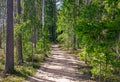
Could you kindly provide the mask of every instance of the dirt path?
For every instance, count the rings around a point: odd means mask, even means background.
[[[83,73],[83,69],[87,67],[85,66],[84,62],[78,60],[75,56],[76,55],[70,54],[69,54],[65,51],[59,50],[61,49],[57,46],[59,45],[54,45],[52,46],[52,50],[51,52],[52,56],[48,58],[47,58],[46,62],[45,62],[42,64],[40,69],[39,69],[34,77],[29,77],[29,81],[27,82],[94,82],[88,79],[90,79],[90,75],[88,74]],[[79,66],[79,70],[78,72],[78,68]]]

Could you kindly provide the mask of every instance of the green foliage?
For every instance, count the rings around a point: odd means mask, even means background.
[[[25,81],[28,76],[33,76],[36,72],[38,68],[39,70],[40,64],[40,63],[44,61],[44,59],[42,55],[40,54],[35,54],[33,58],[34,62],[35,63],[31,62],[31,58],[30,60],[29,58],[30,61],[28,61],[28,59],[27,58],[25,62],[24,60],[24,64],[21,66],[17,65],[17,63],[15,60],[15,66],[16,64],[15,69],[15,70],[13,74],[5,74],[7,75],[3,74],[4,66],[4,62],[5,62],[4,58],[5,60],[4,50],[1,49],[0,52],[1,53],[0,56],[0,77],[1,77],[0,81],[3,82],[16,82]],[[28,57],[30,58],[30,56]]]
[[[30,20],[29,20],[25,22],[20,22],[19,24],[15,24],[14,28],[14,32],[16,32],[14,34],[16,38],[17,36],[17,34],[22,33],[23,33],[27,26],[28,25],[30,24]]]
[[[98,0],[93,0],[90,2],[88,2],[84,0],[80,1],[79,4],[75,4],[77,5],[76,8],[71,0],[69,3],[70,0],[65,0],[67,1],[64,1],[61,9],[59,12],[58,16],[58,20],[57,24],[58,28],[57,31],[60,35],[58,36],[58,40],[62,41],[65,45],[67,42],[70,46],[69,41],[73,42],[69,38],[72,36],[68,33],[75,33],[77,37],[77,45],[80,46],[81,50],[78,55],[79,56],[81,60],[83,60],[88,64],[92,66],[91,72],[93,78],[98,77],[102,78],[106,78],[106,80],[109,80],[111,76],[117,75],[118,76],[119,76],[118,71],[119,73],[120,65],[119,66],[120,58],[120,52],[119,54],[120,48],[120,11],[119,7],[120,1],[118,0],[106,0],[102,1]],[[74,9],[74,6],[76,9],[76,11],[77,13],[72,12],[72,9]],[[72,21],[75,19],[73,18],[76,18],[76,22]]]
[[[49,0],[45,1],[45,25],[43,29],[42,22],[42,4],[42,0],[20,0],[21,2],[21,13],[17,14],[17,1],[14,2],[15,11],[14,12],[14,33],[15,51],[14,49],[15,57],[15,70],[16,70],[15,74],[6,76],[5,74],[5,78],[2,78],[2,82],[16,82],[23,81],[26,77],[30,75],[34,75],[36,71],[40,66],[40,62],[44,61],[45,60],[45,56],[49,56],[50,52],[50,48],[51,34],[51,30],[56,27],[56,15],[55,4],[55,0]],[[23,62],[20,67],[18,64],[18,50],[16,49],[19,49],[20,45],[18,41],[21,40],[22,44],[22,48]],[[3,71],[5,62],[5,58],[2,49],[2,54],[1,54],[0,55],[0,71]],[[1,77],[0,80],[1,82]],[[19,45],[17,45],[18,43]],[[0,54],[1,52],[0,50]],[[53,34],[54,36],[54,33]]]

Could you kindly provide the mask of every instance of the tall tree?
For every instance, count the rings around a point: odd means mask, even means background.
[[[2,33],[0,30],[0,48],[2,48],[2,35],[1,37]],[[1,31],[1,27],[0,29]]]
[[[7,0],[7,29],[6,33],[7,31],[6,40],[6,56],[5,69],[5,73],[8,73],[13,72],[14,68],[14,43],[13,30],[13,0]]]
[[[1,25],[2,15],[2,8],[1,10],[2,6],[2,3],[0,3],[0,49],[2,46],[1,47],[2,41],[2,33],[1,29],[2,29]]]
[[[16,44],[17,42],[16,46],[17,44],[17,49],[18,59],[18,63],[21,64],[23,63],[23,59],[22,48],[22,35],[21,30],[17,35],[17,39]],[[20,23],[20,19],[21,11],[21,2],[20,1],[22,0],[17,0],[17,4],[18,18],[18,23]]]
[[[57,15],[56,6],[56,0],[52,0],[52,4],[51,3],[52,7],[52,13],[51,11],[52,15],[51,13],[52,17],[53,20],[52,21],[51,34],[51,41],[54,42],[56,41],[56,31],[55,33],[56,29],[56,25],[57,17],[56,13]],[[50,0],[50,1],[51,1],[51,0]]]
[[[76,17],[77,15],[75,11],[76,11],[76,1],[74,1],[73,6],[74,4],[73,13],[73,24],[74,22],[73,27],[73,50],[76,50],[76,41],[77,43],[76,39],[76,35],[74,29],[74,28],[76,24]]]
[[[44,34],[45,24],[45,0],[42,0],[42,28],[43,40],[43,53],[45,56],[45,38]]]

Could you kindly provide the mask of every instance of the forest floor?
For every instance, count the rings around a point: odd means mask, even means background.
[[[90,80],[91,75],[90,77],[90,67],[86,65],[83,61],[79,61],[79,57],[78,59],[77,56],[73,54],[71,54],[66,51],[60,49],[58,45],[52,45],[51,54],[51,56],[47,58],[45,62],[43,63],[42,64],[40,68],[40,70],[39,68],[35,76],[33,77],[28,77],[27,82],[96,82],[92,80]]]

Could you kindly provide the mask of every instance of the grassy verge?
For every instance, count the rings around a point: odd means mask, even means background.
[[[25,60],[23,65],[22,66],[18,65],[17,66],[17,61],[15,61],[15,70],[13,74],[5,74],[3,73],[5,64],[5,59],[4,50],[0,49],[0,82],[25,82],[25,79],[29,76],[33,76],[36,72],[38,68],[39,70],[40,65],[44,60],[43,56],[40,54],[35,54],[33,60],[34,63],[31,62],[30,59],[27,59]]]

